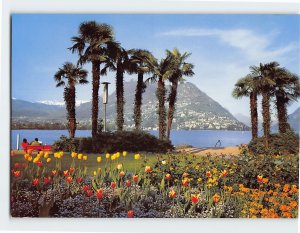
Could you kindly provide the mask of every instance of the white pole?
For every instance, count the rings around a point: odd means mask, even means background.
[[[19,142],[20,136],[21,135],[17,134],[17,150],[19,150]]]

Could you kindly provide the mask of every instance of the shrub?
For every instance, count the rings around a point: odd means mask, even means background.
[[[145,132],[126,131],[122,132],[108,132],[99,134],[95,140],[90,137],[86,137],[70,139],[64,136],[61,137],[60,140],[56,141],[53,146],[54,151],[60,151],[58,150],[69,151],[76,151],[86,153],[109,153],[117,151],[123,151],[136,152],[141,151],[161,153],[165,153],[170,150],[174,149],[173,145],[167,141],[162,141],[158,139],[154,136]]]
[[[260,137],[251,141],[248,146],[250,151],[254,154],[280,154],[278,155],[287,154],[298,154],[299,150],[299,135],[298,135],[291,131],[290,131],[283,134],[274,134],[270,136],[269,143],[269,147],[267,150],[264,144],[264,137]]]

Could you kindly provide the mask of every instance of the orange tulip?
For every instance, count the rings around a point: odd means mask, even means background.
[[[134,175],[133,177],[133,181],[136,183],[137,183],[139,178],[138,175]]]
[[[175,198],[177,195],[175,191],[173,190],[172,189],[169,193],[169,197],[171,198]]]
[[[171,175],[170,174],[166,174],[165,178],[166,176],[166,180],[170,180],[171,179]]]
[[[103,190],[102,189],[98,189],[96,193],[96,196],[98,200],[102,199],[104,195],[103,194]]]
[[[211,172],[209,171],[207,171],[206,174],[207,177],[211,177]]]
[[[187,179],[183,179],[185,180],[182,180],[182,185],[183,187],[187,187],[189,183]]]
[[[146,166],[145,169],[146,174],[147,173],[151,173],[152,172],[152,168],[150,166]]]
[[[214,203],[218,203],[220,200],[220,196],[217,194],[216,193],[213,197],[213,199]]]
[[[125,175],[125,172],[123,171],[122,170],[119,174],[119,175],[122,179]]]

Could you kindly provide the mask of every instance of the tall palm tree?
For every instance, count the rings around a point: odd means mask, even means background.
[[[258,78],[250,74],[249,73],[246,77],[239,79],[235,85],[235,87],[232,94],[234,98],[249,97],[250,99],[250,109],[251,121],[252,135],[252,139],[253,139],[257,138],[258,134],[258,119],[257,106],[258,86]]]
[[[133,117],[134,119],[135,125],[135,129],[137,130],[141,130],[142,114],[142,96],[145,91],[146,87],[146,85],[144,81],[144,74],[152,72],[151,71],[151,67],[148,63],[153,63],[155,60],[154,56],[148,51],[147,50],[137,49],[132,49],[127,52],[131,55],[130,59],[131,67],[130,72],[132,73],[136,73],[138,74],[138,78],[135,92],[134,111]]]
[[[174,71],[172,75],[169,80],[171,83],[171,90],[168,98],[169,102],[169,106],[167,120],[167,138],[169,141],[170,137],[170,133],[172,126],[173,119],[175,110],[175,106],[177,94],[178,82],[184,80],[183,77],[184,76],[190,77],[194,75],[193,69],[194,65],[190,63],[185,63],[186,59],[190,57],[191,53],[184,52],[186,53],[181,54],[177,48],[175,48],[171,51],[167,50],[167,54],[173,59],[174,63]]]
[[[58,68],[60,69],[55,73],[54,78],[57,83],[56,85],[57,87],[64,86],[64,98],[66,105],[68,123],[69,135],[70,138],[74,138],[76,129],[76,114],[75,110],[76,104],[76,91],[75,86],[78,84],[87,84],[88,82],[86,78],[87,78],[87,71],[81,68],[76,66],[69,62],[67,62],[63,64],[62,68]]]
[[[114,35],[113,30],[111,26],[107,24],[99,24],[94,21],[80,23],[78,36],[72,38],[73,46],[69,48],[73,53],[78,53],[79,57],[78,63],[82,65],[83,64],[88,62],[92,62],[92,77],[93,75],[92,84],[92,136],[94,139],[97,135],[98,127],[99,97],[100,73],[100,65],[108,60],[106,51],[115,45],[114,39]]]
[[[157,111],[158,115],[159,139],[162,140],[166,139],[166,110],[165,106],[166,96],[166,92],[165,81],[170,79],[172,76],[174,72],[175,62],[170,55],[167,54],[166,58],[160,60],[160,62],[158,62],[155,58],[155,60],[151,62],[148,60],[151,68],[153,71],[153,76],[147,80],[156,81],[157,81],[156,98],[157,96],[158,102],[158,107]]]
[[[279,63],[275,62],[270,62],[272,63],[262,64],[262,63],[258,66],[251,66],[250,69],[253,75],[259,79],[259,82],[258,87],[262,96],[262,103],[263,123],[264,137],[265,143],[265,147],[269,149],[270,127],[271,123],[270,102],[271,94],[276,85],[275,80],[276,71],[279,67]]]
[[[117,128],[118,132],[123,130],[124,122],[124,107],[125,103],[124,96],[124,73],[129,70],[130,63],[127,51],[119,45],[109,49],[107,54],[109,58],[109,59],[104,67],[101,71],[101,75],[106,75],[108,69],[112,71],[116,71],[116,96],[117,102],[116,106],[117,116],[116,122],[117,124]]]
[[[277,111],[278,123],[279,129],[279,133],[285,133],[286,131],[291,129],[288,123],[287,118],[287,106],[290,102],[294,101],[298,100],[297,99],[300,95],[300,90],[299,77],[295,74],[291,73],[291,72],[284,68],[281,68],[277,70],[275,78],[276,86],[274,90],[273,96],[274,95],[276,100],[275,103]]]

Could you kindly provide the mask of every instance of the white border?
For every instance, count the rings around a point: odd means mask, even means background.
[[[260,1],[262,0],[243,1],[233,0],[229,1],[223,0],[208,1],[189,0],[81,0],[3,0],[0,4],[2,11],[1,34],[0,39],[2,51],[1,51],[0,106],[1,111],[0,118],[0,160],[0,200],[1,204],[0,215],[0,231],[30,232],[35,231],[54,231],[61,232],[65,231],[94,232],[112,231],[133,232],[178,232],[193,231],[220,232],[224,233],[228,232],[259,233],[265,232],[280,233],[285,232],[294,233],[298,231],[298,224],[296,219],[290,220],[265,220],[259,219],[255,220],[239,219],[39,219],[10,219],[9,214],[9,145],[10,141],[9,137],[10,111],[10,14],[13,13],[227,13],[231,14],[238,13],[263,13],[300,14],[300,5],[299,0],[279,0],[275,1],[269,0]]]

